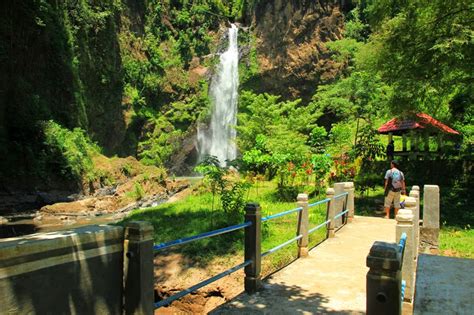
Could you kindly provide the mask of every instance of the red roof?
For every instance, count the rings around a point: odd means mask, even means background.
[[[453,129],[430,116],[424,113],[418,113],[413,119],[409,119],[401,120],[397,118],[394,118],[382,125],[377,131],[381,134],[389,134],[387,133],[401,134],[406,132],[410,130],[419,129],[425,129],[427,128],[434,129],[434,131],[440,131],[445,133],[454,134],[459,134],[459,132]]]

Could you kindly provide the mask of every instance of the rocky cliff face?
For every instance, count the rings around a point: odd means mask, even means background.
[[[258,90],[282,95],[288,98],[300,97],[307,100],[314,92],[317,85],[332,79],[339,71],[340,65],[336,64],[330,60],[330,56],[324,44],[325,42],[340,39],[343,26],[343,15],[341,14],[339,1],[279,0],[263,1],[256,7],[252,17],[252,21],[258,41],[257,46],[260,74],[252,84]]]
[[[54,172],[61,176],[54,161],[49,161],[40,126],[41,121],[53,120],[67,129],[79,127],[109,155],[148,157],[153,165],[161,162],[173,169],[190,170],[186,166],[194,161],[196,153],[192,139],[195,135],[195,123],[199,113],[208,107],[205,81],[209,81],[216,58],[216,53],[225,41],[222,37],[229,22],[225,16],[233,12],[229,4],[217,6],[216,2],[209,1],[199,6],[183,1],[105,0],[97,4],[67,0],[38,2],[28,0],[20,5],[13,5],[11,1],[2,3],[0,30],[0,152],[0,185],[11,185],[9,178],[14,178],[22,186],[44,185]],[[256,53],[257,68],[243,80],[241,88],[281,95],[287,98],[310,98],[318,84],[332,79],[338,72],[340,66],[332,62],[323,42],[340,38],[343,20],[338,1],[282,0],[245,1],[254,5],[246,8],[242,18],[242,52],[244,60],[251,50]],[[209,6],[203,12],[202,6]]]

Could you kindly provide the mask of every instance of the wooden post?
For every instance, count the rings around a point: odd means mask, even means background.
[[[249,294],[254,294],[262,287],[261,280],[261,213],[259,203],[248,203],[245,208],[245,222],[250,222],[253,224],[245,229],[245,261],[252,260],[251,264],[245,267],[245,276],[244,283],[245,291]]]
[[[124,314],[128,314],[149,315],[154,313],[154,290],[153,237],[153,226],[148,222],[129,222],[125,228],[124,253]]]
[[[302,238],[298,240],[298,257],[308,257],[308,248],[309,238],[308,233],[309,219],[308,194],[298,194],[297,199],[297,207],[301,207],[303,209],[299,211],[298,220],[298,227],[297,231],[298,235],[302,235]]]

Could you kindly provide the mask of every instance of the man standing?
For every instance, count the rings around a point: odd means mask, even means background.
[[[384,204],[386,216],[384,217],[388,219],[390,215],[390,208],[393,201],[394,205],[395,215],[396,216],[400,207],[400,197],[401,193],[405,194],[405,181],[404,174],[398,168],[398,163],[395,159],[391,163],[391,168],[386,172],[385,177],[385,199]]]

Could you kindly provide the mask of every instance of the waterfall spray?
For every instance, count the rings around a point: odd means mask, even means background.
[[[230,161],[236,158],[237,151],[235,143],[236,134],[235,127],[237,121],[238,83],[238,46],[237,41],[238,29],[233,23],[228,31],[229,43],[228,49],[220,55],[220,61],[217,72],[212,79],[209,92],[212,104],[212,116],[210,124],[208,128],[204,130],[198,127],[198,138],[199,152],[200,160],[205,155],[211,155],[216,156],[223,167],[228,159]]]

